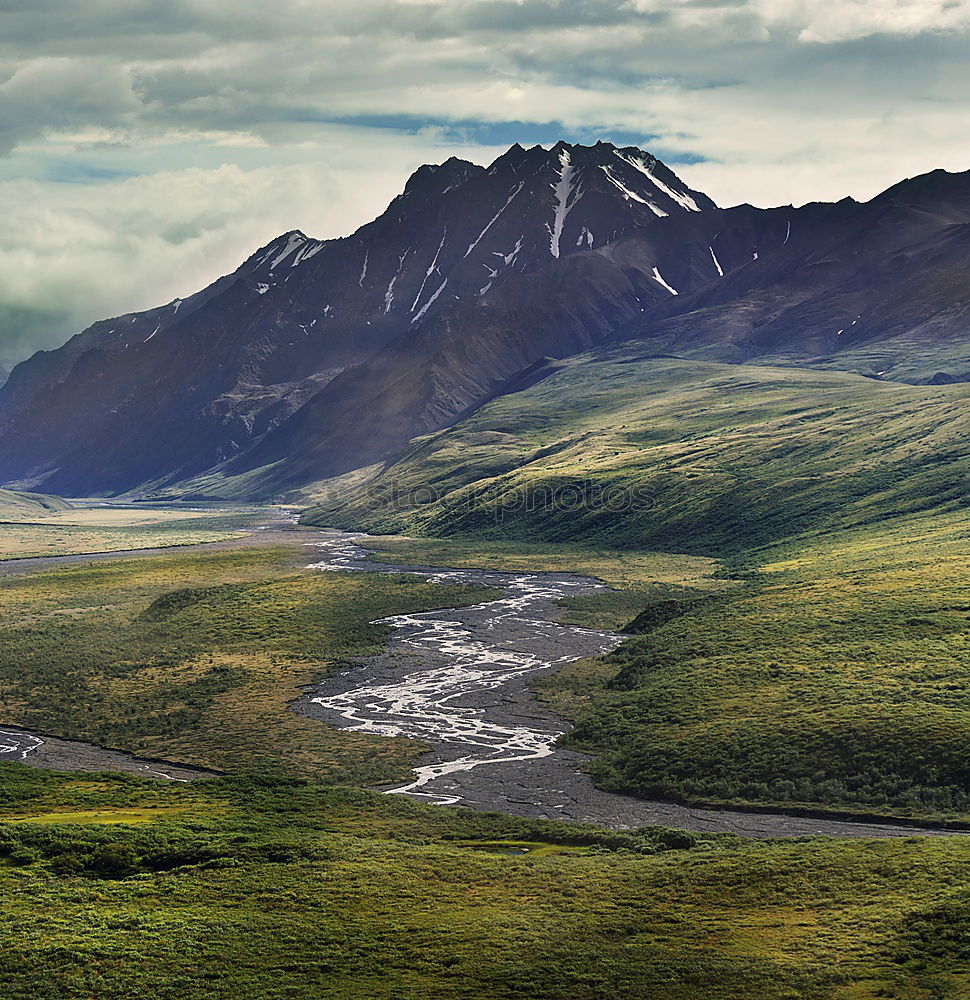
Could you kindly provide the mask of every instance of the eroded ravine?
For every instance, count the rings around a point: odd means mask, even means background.
[[[317,685],[293,705],[295,711],[333,726],[388,736],[406,736],[424,741],[431,749],[417,764],[412,782],[386,790],[441,804],[499,810],[522,816],[592,822],[619,828],[658,824],[701,831],[728,832],[757,837],[798,836],[821,834],[840,836],[913,836],[913,827],[765,813],[696,809],[672,803],[649,801],[599,790],[581,769],[586,757],[555,745],[569,725],[537,700],[529,688],[536,677],[576,659],[606,652],[620,643],[617,635],[553,622],[561,597],[603,589],[598,580],[561,574],[526,574],[386,565],[367,560],[366,535],[325,530],[310,547],[318,552],[310,568],[324,571],[418,572],[435,582],[488,585],[503,591],[502,597],[470,607],[390,617],[381,621],[395,629],[384,651]]]

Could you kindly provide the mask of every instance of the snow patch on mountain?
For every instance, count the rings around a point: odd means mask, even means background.
[[[394,298],[394,286],[403,271],[404,262],[410,252],[410,247],[400,257],[397,271],[390,281],[385,292],[385,304],[384,313],[387,314],[390,310],[392,306]]]
[[[655,266],[652,271],[652,277],[673,295],[677,295],[680,293],[668,283],[662,276],[657,266]]]
[[[320,241],[308,240],[305,244],[298,252],[295,257],[291,267],[296,267],[307,260],[311,258],[321,250],[327,241]]]
[[[307,243],[308,239],[301,232],[289,233],[286,245],[271,262],[269,266],[270,271],[275,270],[285,259]]]
[[[436,271],[439,258],[447,237],[447,225],[444,230],[439,244],[430,265],[427,269],[411,308],[412,314],[417,307],[425,288],[428,278]]]
[[[569,151],[563,148],[559,156],[559,173],[557,183],[551,186],[556,198],[552,227],[546,226],[550,234],[550,250],[555,259],[560,257],[560,245],[563,228],[566,218],[581,196],[581,192],[578,185],[574,183],[573,178],[574,169]]]
[[[600,168],[604,173],[608,179],[621,193],[625,200],[633,200],[646,206],[658,217],[666,217],[668,213],[630,189],[617,178],[609,166],[601,165]]]
[[[626,156],[619,150],[613,149],[614,154],[620,159],[648,178],[652,184],[686,210],[698,212],[702,211],[695,201],[689,194],[675,190],[657,177],[653,171],[650,161],[636,156]]]
[[[412,324],[418,322],[439,297],[447,284],[448,280],[446,277],[439,287],[431,296],[419,312],[415,315],[411,321]]]
[[[723,277],[724,273],[723,269],[719,262],[713,247],[709,247],[709,248],[713,261],[718,273],[718,275]]]
[[[500,252],[494,252],[497,256],[501,257],[506,267],[507,267],[514,263],[522,248],[524,237],[520,236],[517,241],[515,246],[511,252],[507,255],[503,254]]]
[[[497,220],[502,215],[522,189],[525,182],[521,181],[509,196],[505,203],[491,219],[478,236],[469,246],[464,256],[465,259],[472,253]]]

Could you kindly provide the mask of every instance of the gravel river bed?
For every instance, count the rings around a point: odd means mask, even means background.
[[[863,822],[776,813],[703,809],[600,791],[582,769],[587,757],[555,745],[569,724],[537,700],[530,687],[536,678],[576,659],[605,653],[620,644],[620,635],[555,623],[560,598],[604,589],[600,581],[566,574],[517,573],[380,564],[368,559],[367,536],[333,530],[307,545],[313,556],[310,568],[322,571],[416,572],[438,583],[489,585],[503,592],[500,598],[470,607],[396,616],[381,620],[394,629],[385,650],[314,686],[291,707],[299,714],[318,719],[333,727],[422,740],[431,748],[417,764],[412,782],[384,790],[444,806],[457,805],[530,817],[590,822],[622,830],[655,823],[695,831],[734,833],[750,837],[788,837],[812,835],[879,837],[953,833],[898,824]]]
[[[299,531],[307,556],[297,563],[319,571],[416,573],[442,583],[488,585],[501,592],[499,598],[470,607],[385,618],[393,632],[384,651],[318,683],[290,706],[295,711],[334,727],[423,740],[430,748],[417,763],[412,781],[384,791],[441,805],[500,811],[520,816],[589,822],[621,830],[656,824],[677,828],[764,838],[819,835],[861,837],[944,835],[965,831],[776,813],[697,808],[612,793],[596,788],[583,769],[589,758],[556,745],[569,724],[538,700],[530,688],[536,679],[575,659],[605,653],[620,644],[620,635],[556,623],[560,598],[603,590],[601,581],[568,574],[518,573],[381,564],[368,558],[368,535],[333,530]],[[35,766],[68,771],[123,771],[161,780],[182,781],[208,777],[213,773],[189,765],[160,761],[0,723],[0,762],[16,760]],[[0,562],[0,576],[21,575],[70,564],[109,561],[159,554],[172,550],[145,549]],[[261,545],[294,545],[294,515],[285,512],[278,520],[245,537],[193,546],[198,551]]]

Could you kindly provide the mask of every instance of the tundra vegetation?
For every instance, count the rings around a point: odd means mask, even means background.
[[[299,997],[538,998],[601,1000],[618,996],[690,1000],[700,997],[774,1000],[959,997],[970,987],[965,937],[970,842],[963,838],[849,841],[746,842],[657,830],[626,833],[433,807],[346,786],[329,787],[284,773],[243,774],[175,787],[120,775],[57,775],[10,763],[0,768],[0,880],[4,910],[0,989],[7,1000],[153,997],[288,1000]]]
[[[593,573],[613,589],[565,602],[560,614],[577,624],[622,629],[628,638],[612,655],[575,663],[538,684],[541,696],[576,724],[566,742],[589,753],[593,778],[604,787],[694,803],[858,814],[954,825],[954,836],[879,840],[748,841],[657,829],[623,832],[432,807],[370,791],[368,785],[402,778],[422,747],[412,741],[333,731],[285,710],[304,684],[382,646],[382,615],[486,600],[489,590],[433,585],[414,575],[315,573],[300,568],[300,532],[290,545],[249,545],[70,566],[0,579],[0,709],[3,721],[218,770],[224,775],[179,786],[119,775],[54,775],[11,762],[0,768],[0,875],[4,913],[0,995],[16,1000],[99,998],[500,997],[756,1000],[946,1000],[970,995],[970,838],[956,831],[970,821],[969,591],[966,386],[900,386],[842,373],[627,358],[621,350],[563,370],[528,390],[497,400],[454,428],[416,441],[401,459],[338,503],[333,489],[307,520],[399,533],[376,541],[382,557],[403,563]],[[618,496],[640,502],[577,505],[575,496]]]
[[[970,987],[965,954],[970,841],[958,836],[874,842],[815,840],[760,842],[658,829],[622,832],[427,806],[360,787],[401,776],[421,747],[409,742],[336,731],[284,711],[300,685],[380,646],[387,630],[371,622],[387,613],[482,600],[484,589],[434,586],[409,575],[310,573],[296,569],[293,548],[263,546],[76,565],[4,579],[0,585],[0,695],[4,720],[223,770],[226,776],[184,784],[154,782],[127,775],[51,773],[10,762],[0,769],[0,872],[4,917],[0,993],[11,1000],[201,996],[218,998],[401,997],[696,998],[949,998]],[[625,563],[616,605],[563,610],[570,615],[615,617],[643,587],[668,588],[698,616],[719,603],[764,600],[766,584],[723,584],[706,561],[642,555]],[[548,696],[610,719],[617,689],[604,681],[623,665],[610,659],[594,668],[580,692],[570,675]],[[808,573],[794,552],[770,573]]]
[[[242,536],[246,529],[267,518],[266,509],[206,505],[202,507],[171,505],[166,508],[75,507],[60,498],[26,494],[11,494],[0,489],[0,559],[30,558],[119,551],[132,549],[173,547],[221,541]],[[8,501],[11,496],[19,498],[21,502]]]

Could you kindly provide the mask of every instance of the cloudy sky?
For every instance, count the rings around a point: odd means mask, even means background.
[[[0,0],[0,370],[39,347],[51,346],[97,318],[168,301],[208,283],[280,232],[297,227],[317,237],[343,235],[378,213],[416,166],[455,155],[486,163],[508,145],[604,139],[646,147],[724,206],[744,201],[765,205],[873,195],[896,180],[937,167],[970,169],[969,0],[272,0]]]

